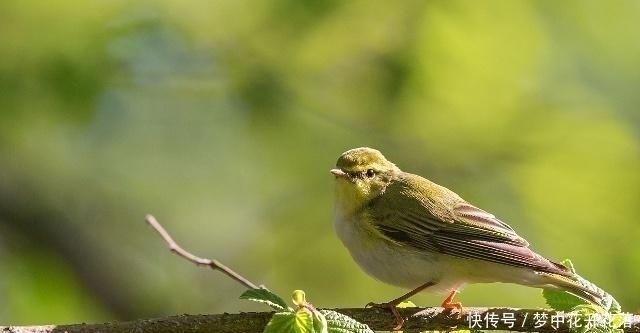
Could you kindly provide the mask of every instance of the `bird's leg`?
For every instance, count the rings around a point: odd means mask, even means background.
[[[400,315],[397,309],[397,305],[403,302],[416,294],[429,287],[436,284],[433,282],[428,282],[418,287],[403,295],[388,302],[382,303],[376,303],[370,302],[364,307],[369,307],[382,308],[389,309],[393,314],[395,318],[395,324],[393,330],[397,330],[401,329],[404,323],[404,319]]]
[[[454,297],[458,291],[456,290],[452,290],[444,300],[441,305],[445,310],[449,310],[450,311],[455,309],[458,310],[460,316],[462,313],[462,304],[459,302],[453,302]]]

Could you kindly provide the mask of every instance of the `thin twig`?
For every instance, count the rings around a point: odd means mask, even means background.
[[[170,251],[183,258],[199,266],[208,266],[214,270],[218,270],[244,286],[251,289],[255,289],[259,288],[258,286],[218,261],[214,259],[201,258],[189,252],[176,243],[170,235],[157,220],[153,215],[147,214],[145,218],[146,222],[155,230],[166,243],[170,250]]]

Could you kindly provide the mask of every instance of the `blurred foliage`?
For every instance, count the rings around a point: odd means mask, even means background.
[[[0,324],[84,322],[185,313],[211,313],[254,309],[237,298],[244,289],[220,274],[193,266],[172,256],[142,220],[145,213],[154,213],[180,243],[200,255],[214,257],[279,294],[298,288],[313,294],[316,307],[361,306],[370,301],[385,301],[403,292],[370,279],[356,267],[332,231],[333,180],[328,173],[340,152],[358,146],[374,146],[405,170],[427,176],[511,224],[542,253],[553,259],[572,258],[582,275],[614,294],[626,311],[640,309],[640,262],[638,218],[640,214],[640,65],[640,7],[636,1],[485,1],[323,2],[290,0],[189,2],[159,1],[107,1],[82,3],[56,0],[47,2],[9,1],[0,2],[0,227]],[[544,306],[538,290],[510,285],[473,285],[459,297],[464,304],[478,306]],[[438,305],[440,296],[420,295],[414,300],[420,305]]]

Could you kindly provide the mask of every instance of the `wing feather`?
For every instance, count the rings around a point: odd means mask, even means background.
[[[426,250],[469,259],[478,259],[518,267],[526,267],[546,272],[565,273],[561,265],[553,263],[529,249],[528,242],[521,237],[507,224],[488,213],[470,204],[448,190],[415,175],[418,179],[408,179],[412,181],[424,181],[426,186],[432,186],[429,191],[440,191],[445,193],[436,193],[437,197],[452,198],[456,202],[422,201],[418,199],[425,197],[424,193],[407,193],[417,187],[401,182],[387,186],[386,195],[376,199],[375,204],[368,205],[368,213],[372,215],[375,226],[386,237],[402,245],[414,248],[418,251]],[[404,199],[401,205],[386,202],[387,198],[394,198],[392,191],[401,191]]]

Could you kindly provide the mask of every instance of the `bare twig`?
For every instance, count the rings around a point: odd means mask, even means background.
[[[147,214],[145,218],[146,222],[156,231],[167,244],[170,250],[170,251],[187,260],[199,266],[208,266],[214,270],[218,270],[244,286],[251,289],[255,289],[259,288],[258,286],[218,261],[214,259],[201,258],[189,252],[176,243],[167,231],[162,226],[153,215]]]

